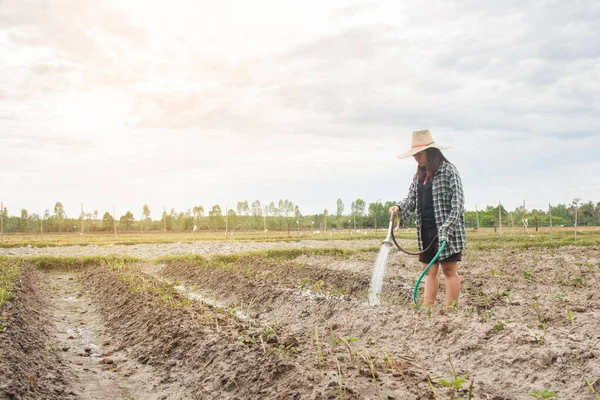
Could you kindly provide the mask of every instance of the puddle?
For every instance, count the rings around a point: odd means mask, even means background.
[[[225,309],[231,308],[226,305],[195,290],[188,288],[181,284],[174,287],[179,293],[192,300],[200,301],[204,303],[213,307]],[[243,320],[247,320],[249,319],[248,315],[234,308],[229,311],[236,317]]]

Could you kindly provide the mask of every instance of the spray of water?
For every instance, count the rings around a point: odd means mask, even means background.
[[[372,275],[370,287],[368,295],[369,303],[371,305],[380,305],[380,296],[382,288],[384,276],[388,258],[392,245],[391,243],[384,242],[381,246],[377,259],[374,265]]]

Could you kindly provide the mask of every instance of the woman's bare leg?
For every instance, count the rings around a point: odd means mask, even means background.
[[[438,276],[439,270],[439,264],[436,263],[431,266],[426,275],[425,279],[424,302],[424,306],[432,306],[435,302],[437,296],[439,284]],[[423,269],[425,269],[428,264],[423,264]]]
[[[457,305],[460,293],[461,285],[461,280],[458,274],[458,262],[454,261],[449,262],[441,263],[442,271],[445,277],[446,295],[445,300],[445,306]]]

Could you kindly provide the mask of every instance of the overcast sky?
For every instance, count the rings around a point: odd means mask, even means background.
[[[600,1],[439,1],[256,1],[0,0],[0,199],[14,216],[23,208],[39,215],[61,200],[69,217],[77,217],[82,202],[86,212],[116,210],[118,217],[130,209],[137,217],[146,203],[157,220],[164,207],[182,212],[196,205],[235,208],[238,201],[259,199],[262,204],[289,198],[304,215],[336,210],[336,199],[343,199],[348,213],[353,199],[400,201],[406,194],[416,165],[413,159],[397,160],[396,155],[409,149],[412,130],[429,129],[439,144],[453,147],[443,153],[457,166],[462,176],[468,211],[501,202],[511,211],[525,200],[528,208],[547,208],[548,203],[568,203],[578,196],[584,201],[600,202]]]

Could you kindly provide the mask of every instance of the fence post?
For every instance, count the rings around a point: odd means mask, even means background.
[[[578,208],[576,204],[575,207],[575,225],[574,240],[578,239],[577,238],[577,234],[578,216]]]
[[[2,242],[4,242],[4,233],[3,229],[4,221],[4,211],[3,202],[0,202],[0,233]]]
[[[549,216],[550,232],[550,236],[552,239],[552,216],[551,209],[551,205],[549,202]]]
[[[499,202],[498,220],[499,222],[499,231],[501,237],[502,235],[502,219],[501,208],[502,210],[501,202]]]
[[[525,221],[525,200],[523,200],[522,220],[523,226],[523,231],[524,237],[526,234],[526,229],[527,227]]]

